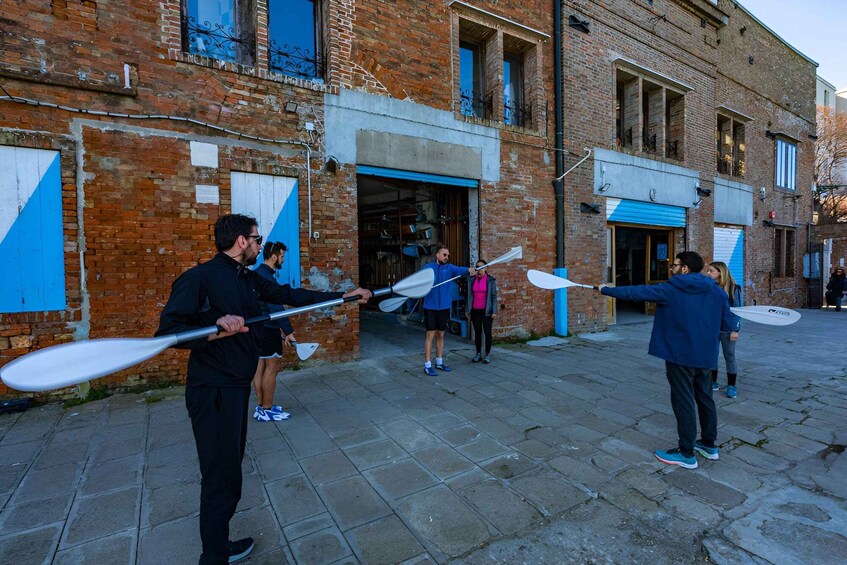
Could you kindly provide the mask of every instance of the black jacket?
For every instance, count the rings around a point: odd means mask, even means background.
[[[288,317],[284,317],[277,320],[266,322],[264,327],[275,330],[281,330],[287,335],[295,332]],[[278,284],[275,278],[273,269],[263,262],[254,270],[258,275],[265,279]],[[262,314],[269,314],[286,310],[283,306],[261,301]],[[285,287],[290,285],[281,285]]]
[[[343,293],[331,292],[326,293],[292,288],[267,280],[223,253],[218,253],[213,259],[188,270],[175,280],[169,300],[161,314],[156,336],[183,332],[215,325],[218,318],[230,314],[248,318],[262,315],[260,300],[276,304],[303,306],[341,297]],[[255,372],[259,355],[252,331],[210,341],[204,338],[175,346],[191,350],[188,365],[187,386],[226,386],[249,387]]]
[[[843,275],[839,276],[833,273],[826,287],[828,291],[829,290],[833,292],[837,295],[841,295],[845,289],[845,280],[847,280],[847,276]]]

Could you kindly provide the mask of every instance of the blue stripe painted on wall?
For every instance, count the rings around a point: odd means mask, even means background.
[[[0,245],[0,262],[3,266],[4,274],[0,278],[0,313],[29,312],[66,309],[63,235],[62,221],[60,162],[57,154],[14,223]],[[15,170],[12,174],[21,174]]]
[[[296,182],[278,215],[268,236],[267,241],[279,241],[285,243],[288,248],[281,269],[276,272],[276,279],[281,284],[288,284],[294,288],[299,288],[301,283],[300,276],[299,216],[298,195],[298,183]]]
[[[438,184],[464,187],[471,188],[475,188],[480,184],[478,180],[465,178],[418,172],[363,165],[357,165],[357,173],[363,175],[427,182]]]
[[[611,222],[617,222],[670,227],[685,227],[686,223],[685,208],[648,202],[613,198],[607,198],[607,220]]]

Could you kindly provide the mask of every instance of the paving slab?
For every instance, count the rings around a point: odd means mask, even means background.
[[[677,468],[663,476],[663,480],[670,485],[680,489],[709,503],[724,509],[731,509],[743,503],[748,498],[744,493],[717,482],[701,472],[693,472],[681,468]]]
[[[44,499],[13,506],[6,506],[0,513],[0,530],[4,535],[19,531],[35,529],[40,527],[59,522],[64,522],[68,515],[73,499],[73,492],[68,492],[48,499]]]
[[[395,509],[400,518],[422,543],[427,550],[436,557],[440,555],[441,559],[459,556],[487,542],[492,536],[485,522],[454,493],[444,486],[440,485],[424,491],[416,493],[397,501]]]
[[[391,510],[383,500],[374,490],[362,476],[355,476],[318,487],[318,491],[326,506],[341,531],[346,531],[353,528],[391,514]]]
[[[60,547],[64,549],[75,545],[121,532],[137,525],[140,506],[141,487],[138,486],[93,496],[75,501],[68,518],[68,522]]]
[[[296,475],[265,484],[272,505],[280,524],[285,526],[316,515],[326,512],[325,506],[307,479],[304,475]]]
[[[304,473],[308,476],[313,485],[318,485],[330,482],[357,474],[357,470],[342,451],[337,450],[299,460],[300,465],[303,469]]]
[[[356,467],[361,471],[403,459],[409,455],[392,440],[384,440],[370,443],[349,448],[344,451],[347,456]]]
[[[346,541],[337,528],[330,528],[295,540],[291,544],[291,551],[298,563],[305,563],[317,565],[329,565],[352,555],[352,551]]]
[[[445,445],[438,445],[431,447],[416,451],[412,455],[415,459],[421,463],[440,480],[442,480],[465,472],[475,468],[475,464],[463,456],[453,449]]]
[[[135,564],[137,541],[135,529],[120,533],[86,543],[74,546],[68,549],[57,551],[53,565],[76,565],[84,563],[111,564],[117,565],[122,564],[131,565]]]
[[[38,529],[7,535],[0,536],[0,563],[13,563],[17,565],[40,565],[46,563],[50,563],[54,555],[62,532],[63,524],[59,523],[42,527]]]
[[[148,529],[173,520],[186,517],[199,512],[200,488],[200,482],[186,482],[174,483],[155,489],[145,489],[141,517],[141,529]]]
[[[396,516],[392,515],[348,531],[345,535],[351,548],[362,563],[378,564],[383,563],[401,563],[424,554],[425,550],[408,529]]]

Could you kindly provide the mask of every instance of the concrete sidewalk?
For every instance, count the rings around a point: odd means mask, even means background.
[[[807,310],[797,325],[779,329],[746,323],[738,347],[740,373],[736,400],[717,393],[721,458],[692,471],[664,466],[652,457],[652,450],[675,447],[676,434],[662,362],[645,355],[651,323],[622,326],[550,347],[508,346],[494,348],[491,365],[469,364],[473,349],[462,342],[446,359],[455,371],[431,379],[422,373],[420,355],[378,358],[282,374],[277,396],[294,416],[283,423],[251,423],[242,501],[232,524],[232,538],[253,535],[257,543],[249,563],[542,563],[698,562],[739,563],[827,563],[847,554],[847,358],[843,338],[847,313]],[[199,471],[181,389],[138,395],[120,395],[67,410],[51,405],[0,417],[0,563],[195,563],[199,554]]]

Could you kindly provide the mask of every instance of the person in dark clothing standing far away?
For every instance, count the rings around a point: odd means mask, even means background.
[[[190,269],[175,280],[170,297],[161,314],[157,336],[193,330],[217,324],[220,330],[219,334],[177,345],[191,350],[188,362],[186,390],[186,403],[196,443],[201,474],[200,527],[202,546],[201,565],[231,563],[246,556],[253,549],[253,538],[246,538],[233,542],[229,541],[229,524],[241,496],[242,482],[241,465],[246,444],[250,384],[256,370],[259,354],[252,331],[244,325],[245,318],[261,315],[260,300],[272,303],[302,306],[342,297],[342,293],[325,293],[287,287],[266,280],[248,268],[255,263],[261,249],[262,236],[258,233],[256,220],[249,216],[232,214],[221,216],[214,225],[215,242],[218,252],[213,259]],[[363,303],[372,296],[369,290],[357,289],[343,296],[357,295]]]
[[[476,262],[476,276],[469,276],[466,300],[466,315],[470,320],[473,326],[475,339],[476,355],[472,360],[473,364],[479,362],[490,363],[490,354],[492,343],[492,334],[493,318],[497,311],[497,292],[496,279],[487,273],[486,262],[481,259]],[[482,355],[482,343],[483,333],[485,338],[485,353]]]
[[[828,304],[834,304],[836,307],[836,311],[841,311],[844,290],[847,289],[847,284],[845,281],[845,272],[843,268],[837,267],[832,274],[830,279],[826,287],[827,291],[826,296]],[[829,301],[831,297],[832,302]]]
[[[259,352],[258,366],[253,381],[253,385],[257,400],[257,404],[252,417],[261,422],[288,420],[290,416],[280,405],[273,405],[276,384],[276,379],[281,367],[283,350],[294,341],[294,330],[288,318],[281,318],[253,328]],[[260,276],[277,284],[274,274],[282,267],[287,246],[281,242],[266,242],[263,251],[263,262],[256,267],[255,272]],[[284,306],[261,302],[262,312],[266,314],[284,310]]]
[[[437,374],[431,363],[431,350],[434,337],[436,340],[436,361],[435,368],[447,372],[452,370],[443,363],[443,351],[444,335],[449,319],[451,304],[450,284],[443,284],[432,289],[426,296],[423,305],[426,331],[425,350],[425,364],[424,371],[429,376],[436,376]],[[459,267],[449,263],[449,249],[442,243],[437,243],[436,248],[436,261],[423,266],[432,269],[436,272],[433,287],[447,280],[468,273],[473,276],[476,271],[472,268]]]
[[[670,385],[672,408],[677,421],[679,439],[678,448],[654,451],[655,456],[662,462],[690,469],[698,468],[695,450],[708,459],[719,459],[719,451],[715,444],[717,436],[717,414],[712,395],[710,371],[717,363],[719,335],[721,331],[730,332],[732,320],[727,294],[709,277],[701,273],[704,267],[704,260],[692,250],[678,253],[671,267],[671,277],[667,283],[620,287],[599,286],[601,294],[625,300],[656,302],[656,311],[648,353],[665,360],[667,378]],[[696,440],[698,414],[701,427],[701,440]]]

